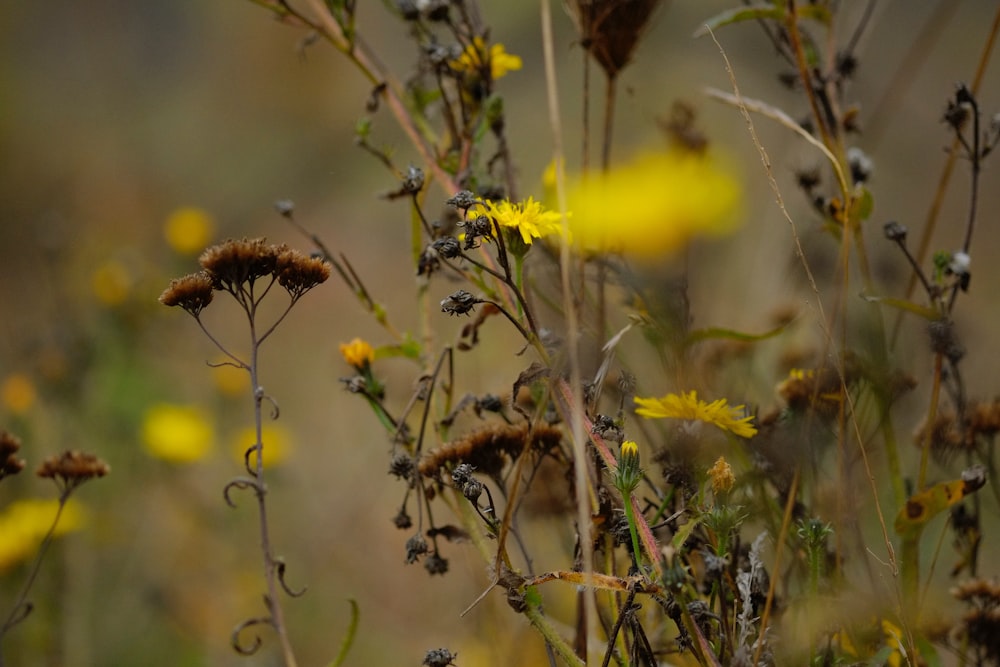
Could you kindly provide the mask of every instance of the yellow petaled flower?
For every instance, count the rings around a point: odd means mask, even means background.
[[[147,409],[142,428],[143,443],[148,453],[157,458],[174,463],[191,463],[201,460],[211,451],[214,441],[214,429],[212,423],[204,411],[197,407],[169,404],[159,404]]]
[[[58,499],[31,499],[15,501],[9,504],[0,515],[0,571],[32,556],[39,546],[50,528],[58,510]],[[63,510],[60,520],[55,529],[54,535],[58,536],[80,529],[84,522],[84,510],[75,500],[69,500]]]
[[[530,197],[523,202],[515,203],[505,200],[497,202],[486,201],[487,214],[494,218],[500,226],[517,229],[525,244],[531,244],[533,239],[561,232],[561,215],[557,212],[545,210],[541,204]],[[478,209],[474,208],[469,212],[474,215]]]
[[[275,425],[263,425],[262,430],[263,454],[263,462],[265,467],[272,467],[280,464],[287,460],[289,454],[293,448],[291,436],[287,430]],[[234,455],[241,463],[245,460],[246,451],[256,443],[256,433],[254,428],[249,427],[240,431],[234,439],[232,449]],[[256,464],[256,457],[251,455],[249,462],[250,467],[254,468]]]
[[[744,405],[729,407],[726,399],[718,399],[710,404],[698,399],[695,390],[687,393],[669,394],[660,398],[644,398],[636,397],[634,400],[637,406],[636,414],[648,418],[674,418],[699,421],[712,424],[720,428],[731,432],[740,437],[751,438],[758,432],[752,424],[753,417],[740,417],[745,407]]]
[[[502,43],[495,43],[489,48],[488,60],[492,80],[496,80],[504,76],[509,72],[520,70],[523,64],[520,57],[506,52]],[[457,59],[451,61],[451,65],[454,70],[471,73],[477,73],[483,66],[483,58],[486,53],[485,41],[480,37],[475,37],[473,41]]]
[[[12,373],[5,378],[0,389],[0,400],[5,408],[15,414],[23,414],[30,410],[37,398],[37,393],[34,384],[28,376],[20,373]]]
[[[183,255],[194,255],[200,253],[208,245],[214,230],[214,223],[212,217],[203,209],[191,207],[183,207],[175,210],[168,217],[164,226],[164,236],[169,246],[176,252]]]
[[[720,456],[712,467],[707,471],[712,485],[713,493],[717,494],[728,491],[735,485],[735,478],[730,465],[723,456]]]
[[[643,155],[629,163],[613,168],[605,174],[590,174],[571,183],[567,192],[568,208],[575,213],[569,226],[574,242],[582,252],[624,252],[639,258],[655,259],[678,250],[694,237],[725,235],[736,227],[740,198],[740,188],[735,176],[710,157],[689,152],[671,151]]]
[[[110,260],[100,265],[93,273],[91,279],[91,289],[98,301],[107,306],[116,306],[121,304],[127,299],[133,283],[132,277],[126,267],[121,262]]]
[[[374,350],[370,344],[359,338],[354,338],[351,342],[340,344],[340,352],[344,359],[347,363],[360,371],[369,365],[374,359]]]

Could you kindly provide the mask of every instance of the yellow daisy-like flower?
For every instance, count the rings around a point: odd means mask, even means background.
[[[730,465],[721,455],[714,464],[708,471],[709,478],[711,482],[713,492],[717,495],[721,492],[729,491],[735,485],[735,476]]]
[[[52,524],[58,509],[58,499],[29,499],[16,501],[9,504],[0,515],[0,571],[32,556],[41,543]],[[54,532],[56,536],[79,530],[84,522],[84,510],[75,500],[68,500]]]
[[[169,246],[176,252],[183,255],[194,255],[203,251],[208,244],[214,231],[214,222],[210,214],[203,209],[192,207],[183,207],[175,210],[168,217],[164,226],[164,236]]]
[[[262,426],[263,461],[265,467],[277,466],[286,461],[293,447],[291,434],[285,429],[275,425],[270,424]],[[247,450],[256,443],[256,433],[254,428],[249,427],[240,431],[233,440],[232,450],[235,457],[242,463]],[[250,456],[250,464],[253,468],[256,463],[256,457]]]
[[[360,371],[369,366],[374,359],[374,350],[370,344],[360,338],[355,338],[348,343],[343,343],[339,345],[340,352],[346,362],[353,367]]]
[[[7,376],[0,387],[0,402],[6,409],[15,414],[23,414],[29,411],[35,403],[37,398],[37,392],[34,384],[28,376],[20,373],[14,373]]]
[[[530,197],[523,202],[513,203],[507,200],[496,202],[486,201],[487,214],[494,218],[503,227],[514,228],[519,232],[525,244],[531,244],[533,239],[561,232],[561,217],[558,212],[545,210],[542,204]],[[477,209],[472,209],[474,215]]]
[[[639,258],[655,259],[678,250],[694,237],[724,235],[736,228],[740,197],[740,186],[734,175],[709,156],[677,151],[670,151],[643,155],[604,174],[592,174],[572,182],[568,190],[568,207],[575,213],[569,228],[579,250],[590,252],[624,252]]]
[[[491,44],[487,58],[490,68],[491,77],[494,81],[504,76],[509,72],[520,70],[524,64],[519,56],[507,53],[502,43]],[[484,40],[480,37],[475,37],[473,41],[457,59],[450,62],[453,70],[471,73],[479,72],[483,65],[483,58],[486,53],[486,46]]]
[[[169,404],[159,404],[147,409],[142,428],[142,439],[147,452],[156,458],[174,463],[191,463],[201,460],[210,453],[214,443],[214,428],[212,422],[202,409],[195,406],[189,406]]]
[[[695,390],[687,393],[665,395],[661,398],[644,398],[636,397],[634,400],[637,406],[636,414],[648,418],[675,418],[705,422],[744,438],[752,437],[758,432],[752,424],[753,417],[740,417],[745,407],[744,405],[730,407],[724,398],[708,403],[698,399]]]

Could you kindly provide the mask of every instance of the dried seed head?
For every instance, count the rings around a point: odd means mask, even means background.
[[[211,303],[214,293],[214,284],[210,275],[202,271],[179,278],[173,279],[158,299],[165,306],[179,306],[195,317],[199,317],[201,311]]]
[[[457,653],[453,653],[444,648],[428,650],[422,663],[425,667],[446,667],[454,664],[453,660],[457,657]]]
[[[404,530],[410,528],[412,525],[412,519],[404,507],[402,507],[393,519],[393,522],[397,529]]]
[[[275,270],[279,284],[286,289],[292,298],[296,299],[317,285],[326,281],[330,277],[331,268],[329,264],[321,258],[307,256],[297,250],[282,247],[281,251],[278,255]]]
[[[21,440],[14,435],[4,430],[0,432],[0,479],[7,476],[18,474],[25,466],[25,460],[16,456],[21,446]]]
[[[462,190],[444,202],[448,205],[459,209],[466,210],[470,208],[481,201],[474,193],[468,190]]]
[[[457,258],[461,253],[461,248],[458,240],[451,236],[445,236],[434,241],[431,246],[440,256],[449,259]]]
[[[886,222],[883,229],[885,237],[890,240],[902,243],[905,242],[907,236],[908,230],[905,226],[895,221]]]
[[[584,47],[604,70],[608,78],[613,78],[628,65],[645,28],[660,0],[575,0],[569,4]]]
[[[453,315],[468,314],[472,311],[475,305],[480,302],[474,295],[464,290],[460,290],[447,297],[440,302],[442,312]]]
[[[424,537],[418,533],[412,537],[407,541],[405,546],[406,550],[406,563],[411,564],[417,561],[422,556],[428,553],[429,549],[428,545]]]
[[[60,455],[47,457],[36,473],[39,477],[53,479],[64,494],[88,480],[105,476],[111,471],[109,465],[92,454],[71,450]]]
[[[268,245],[264,238],[248,239],[238,240],[231,239],[206,249],[199,259],[201,265],[217,283],[217,289],[225,288],[231,291],[244,282],[252,282],[264,276],[271,275],[275,270],[279,254],[286,249],[285,246]]]
[[[435,552],[429,556],[424,563],[425,570],[431,575],[442,575],[448,572],[449,566],[448,561]]]

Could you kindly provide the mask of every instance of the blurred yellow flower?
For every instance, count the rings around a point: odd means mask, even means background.
[[[211,451],[214,441],[214,428],[210,418],[199,407],[170,404],[157,404],[148,409],[145,415],[142,430],[143,443],[148,453],[157,458],[174,463],[189,463],[201,460]]]
[[[711,482],[713,493],[717,494],[728,491],[735,485],[735,476],[730,465],[723,456],[719,456],[713,466],[707,471]]]
[[[340,352],[346,362],[358,370],[363,371],[374,359],[374,350],[370,344],[360,338],[357,337],[348,343],[343,343],[339,345]]]
[[[485,203],[487,214],[493,217],[500,226],[517,229],[525,244],[531,244],[533,239],[561,232],[561,217],[558,212],[546,211],[540,203],[531,198],[519,203],[513,203],[507,200],[497,202],[489,201]],[[477,214],[475,207],[470,213]]]
[[[709,157],[688,152],[670,151],[642,155],[630,163],[614,168],[605,174],[591,174],[572,183],[567,192],[568,207],[574,214],[569,226],[574,241],[580,250],[590,252],[620,251],[640,258],[655,259],[678,250],[694,237],[723,235],[735,229],[740,199],[740,188],[735,176]]]
[[[740,437],[749,438],[754,436],[758,430],[752,425],[753,417],[740,417],[745,408],[744,404],[730,408],[725,398],[709,403],[698,399],[695,390],[687,393],[665,395],[661,398],[633,398],[637,405],[636,414],[648,418],[674,418],[699,421],[715,425],[719,428],[731,432]]]
[[[491,44],[487,58],[490,68],[491,77],[494,81],[504,76],[509,72],[520,70],[523,64],[522,59],[518,56],[507,53],[502,43]],[[475,74],[483,67],[483,57],[486,53],[485,41],[480,37],[475,37],[472,44],[468,45],[463,53],[456,59],[450,62],[453,70]]]
[[[122,263],[115,260],[108,260],[98,266],[91,276],[91,289],[98,301],[107,306],[116,306],[122,304],[128,297],[133,284],[133,279],[129,271]]]
[[[5,378],[0,389],[0,400],[5,408],[13,414],[23,414],[30,410],[36,401],[37,395],[35,385],[27,375],[20,373],[12,373]]]
[[[240,368],[235,366],[223,359],[216,361],[217,365],[213,366],[211,371],[213,382],[217,390],[225,396],[232,397],[243,396],[249,388],[249,376],[246,370]]]
[[[210,214],[203,209],[192,207],[183,207],[175,210],[168,217],[164,226],[164,236],[169,246],[176,252],[183,255],[194,255],[202,252],[209,243],[214,231],[214,222]]]
[[[0,515],[0,571],[32,556],[39,546],[50,528],[58,510],[58,499],[29,499],[15,501],[8,505]],[[54,532],[56,536],[79,530],[84,522],[84,510],[75,500],[68,500]]]
[[[263,456],[265,468],[280,465],[285,462],[293,449],[292,436],[287,430],[274,424],[267,424],[262,427]],[[246,451],[256,443],[255,429],[251,426],[241,430],[232,441],[232,451],[235,458],[242,464]],[[251,467],[255,466],[256,458],[251,456],[250,461]]]

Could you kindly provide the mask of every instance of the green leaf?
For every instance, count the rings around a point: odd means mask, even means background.
[[[907,300],[890,297],[875,296],[862,293],[861,298],[870,303],[877,303],[882,304],[912,313],[931,321],[935,321],[941,319],[941,315],[936,309],[918,304]]]
[[[684,344],[689,346],[702,341],[712,339],[725,339],[736,340],[746,342],[754,342],[768,339],[776,336],[782,333],[795,320],[793,319],[769,331],[758,334],[747,333],[729,329],[712,327],[693,331],[688,334]]]
[[[724,11],[709,19],[694,32],[693,37],[700,37],[723,26],[747,21],[768,19],[781,20],[784,16],[784,9],[774,4],[759,4],[739,7]]]
[[[955,505],[967,496],[981,488],[985,482],[985,478],[960,479],[939,483],[910,497],[898,514],[894,526],[896,533],[903,536],[909,535],[921,530],[928,521],[943,511]]]
[[[358,603],[353,599],[348,599],[351,609],[351,616],[349,624],[337,656],[334,661],[329,664],[329,667],[340,667],[344,662],[351,647],[352,647],[359,623],[360,615]]]
[[[867,188],[859,187],[860,192],[853,197],[851,201],[851,208],[849,218],[853,228],[870,217],[874,206],[874,201],[871,193]]]

